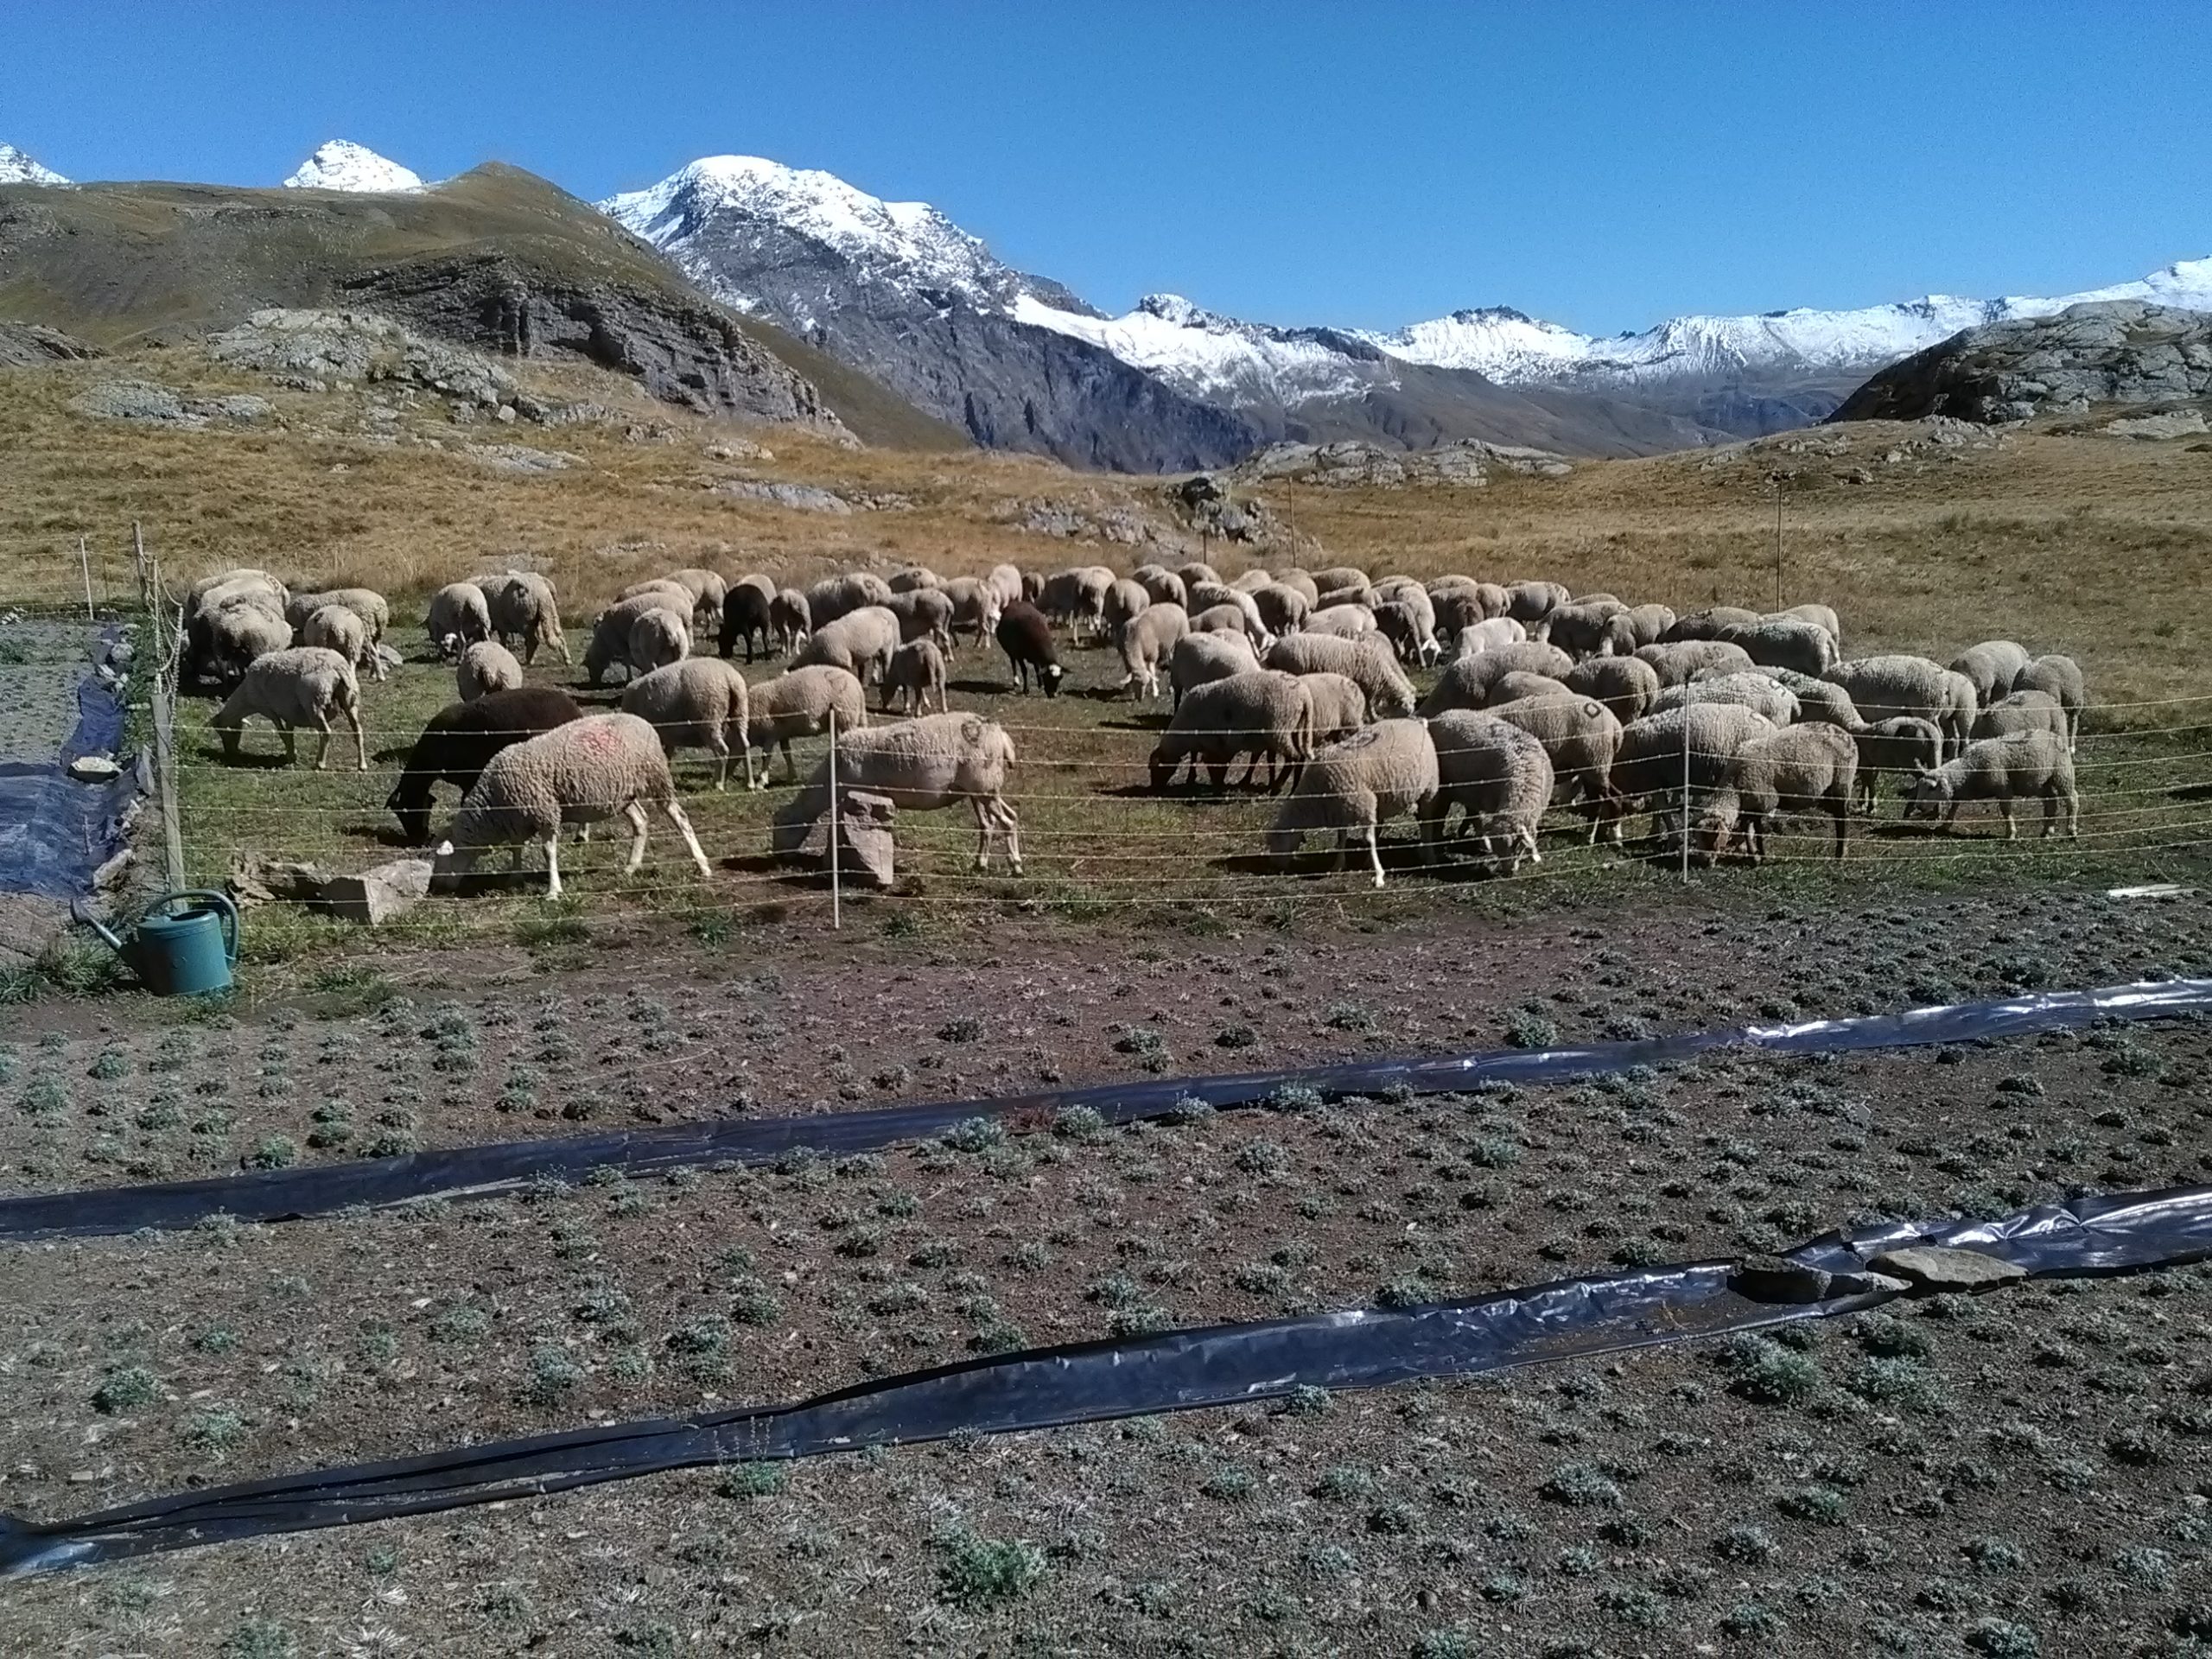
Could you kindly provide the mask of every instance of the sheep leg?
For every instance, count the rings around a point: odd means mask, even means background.
[[[1377,836],[1377,823],[1370,817],[1364,828],[1365,840],[1374,878],[1374,886],[1378,891],[1384,887],[1384,872],[1379,855]]]
[[[708,747],[715,756],[717,763],[715,785],[716,791],[721,792],[726,790],[730,759],[728,740],[718,729],[709,730]]]
[[[561,898],[563,888],[557,861],[557,849],[558,833],[557,830],[545,840],[544,847],[548,876],[548,888],[547,896],[550,900]],[[516,849],[518,862],[520,848],[518,842]]]
[[[365,739],[357,709],[350,709],[346,711],[346,718],[353,728],[356,741],[357,755],[357,770],[365,773],[367,770],[365,757]]]
[[[683,837],[685,846],[703,878],[711,879],[712,871],[688,817],[672,798],[662,804],[662,809]],[[643,849],[645,815],[632,804],[639,836],[633,852],[633,860]]]
[[[2001,802],[2001,810],[2005,826],[2005,840],[2009,842],[2017,840],[2017,823],[2015,816],[2013,801],[2009,796]]]
[[[639,868],[647,844],[647,820],[642,806],[634,799],[624,804],[622,814],[630,823],[633,834],[629,853],[624,869],[625,877],[635,873]]]
[[[319,734],[317,755],[314,768],[319,772],[326,769],[327,753],[331,738],[331,730],[327,719],[318,712],[314,718]]]

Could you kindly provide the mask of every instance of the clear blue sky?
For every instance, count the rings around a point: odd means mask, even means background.
[[[1017,264],[1059,278],[1110,310],[1155,289],[1264,321],[1385,326],[1497,302],[1596,332],[1643,326],[1672,313],[1861,304],[1923,293],[2056,293],[2127,278],[2212,246],[2212,3],[1969,3],[1326,4],[847,4],[509,3],[111,4],[0,0],[0,135],[75,179],[156,177],[274,184],[324,137],[351,137],[434,178],[497,157],[531,168],[590,199],[650,182],[701,154],[753,153],[834,172],[879,196],[932,200]]]

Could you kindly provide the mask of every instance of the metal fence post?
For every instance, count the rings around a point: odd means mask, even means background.
[[[837,798],[837,725],[835,708],[829,714],[829,733],[830,745],[828,766],[829,820],[828,829],[830,867],[831,875],[833,931],[842,929],[841,874],[839,843],[841,830]]]

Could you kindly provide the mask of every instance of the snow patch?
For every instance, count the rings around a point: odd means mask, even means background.
[[[62,175],[41,165],[29,155],[10,144],[0,143],[0,185],[23,183],[47,186],[64,185],[70,181]]]
[[[284,188],[370,193],[411,192],[423,188],[425,181],[413,171],[355,143],[334,138],[323,143],[283,183]]]
[[[1317,334],[1243,321],[1206,312],[1178,295],[1148,295],[1133,311],[1116,319],[1073,314],[1023,293],[1012,308],[1014,320],[1084,340],[1200,399],[1242,408],[1271,402],[1283,404],[1358,393],[1376,383],[1375,362],[1363,363]]]

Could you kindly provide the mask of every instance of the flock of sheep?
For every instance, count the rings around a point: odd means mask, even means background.
[[[524,684],[524,665],[548,650],[570,661],[553,588],[543,575],[517,570],[443,587],[429,601],[426,631],[455,668],[458,700],[430,720],[388,801],[411,841],[428,842],[432,786],[451,781],[463,797],[437,852],[456,874],[487,846],[541,844],[556,895],[559,830],[620,815],[633,829],[628,869],[643,858],[648,808],[671,819],[703,874],[709,867],[675,794],[668,756],[686,747],[714,754],[719,790],[738,756],[751,789],[766,785],[753,753],[781,748],[792,780],[791,741],[834,728],[837,782],[918,810],[966,804],[975,815],[978,871],[997,842],[1020,873],[1018,815],[1005,796],[1015,755],[1002,726],[947,707],[947,661],[961,637],[996,639],[1018,687],[1056,694],[1065,677],[1060,644],[1111,645],[1124,668],[1118,690],[1173,703],[1148,762],[1152,787],[1169,791],[1185,766],[1222,790],[1235,762],[1283,797],[1266,845],[1287,857],[1308,832],[1334,832],[1340,853],[1360,842],[1380,887],[1379,826],[1410,815],[1427,862],[1460,815],[1460,845],[1506,874],[1541,859],[1537,828],[1550,806],[1573,806],[1588,818],[1588,839],[1620,842],[1637,811],[1702,861],[1737,849],[1758,861],[1783,813],[1825,816],[1842,857],[1853,810],[1872,810],[1882,776],[1902,779],[1906,816],[1953,817],[1965,800],[1995,802],[2014,836],[2016,803],[2041,799],[2046,836],[2060,813],[2079,831],[2072,754],[2083,703],[2082,676],[2071,658],[1985,641],[1946,666],[1915,655],[1843,659],[1840,619],[1819,604],[1766,614],[1721,607],[1687,615],[1551,584],[1257,569],[1230,581],[1197,563],[1031,574],[1011,565],[948,581],[923,568],[835,575],[803,590],[693,568],[636,585],[594,617],[582,664],[591,687],[623,670],[620,713],[587,714],[565,690]],[[232,755],[248,715],[271,719],[292,755],[295,728],[318,729],[323,766],[334,721],[351,724],[362,769],[359,675],[385,673],[390,606],[366,588],[295,594],[265,571],[231,570],[197,583],[183,602],[187,671],[235,684],[213,723]],[[830,803],[828,760],[775,819],[776,850],[798,846]],[[741,643],[747,659],[782,652],[785,671],[750,686],[733,660]],[[869,725],[868,686],[909,717]],[[1414,665],[1440,670],[1425,697],[1407,675]],[[693,653],[710,632],[719,655]]]

